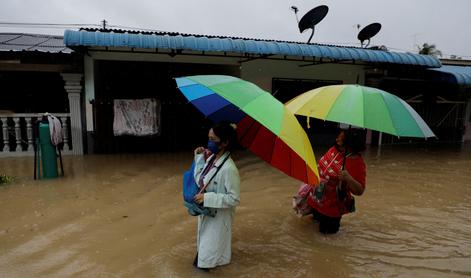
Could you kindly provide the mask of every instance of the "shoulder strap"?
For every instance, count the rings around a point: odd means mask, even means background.
[[[214,174],[208,182],[207,184],[206,184],[199,190],[198,194],[202,193],[211,182],[214,177],[215,177],[226,161],[230,156],[230,154],[229,152],[222,162],[218,167],[215,168],[217,168],[215,173]]]
[[[346,150],[343,156],[343,159],[342,170],[345,170],[346,161],[348,156],[350,156],[350,153],[348,153],[348,155]]]
[[[352,155],[354,154],[352,153],[351,152],[347,154],[347,152],[345,152],[343,159],[342,171],[343,170],[345,170],[345,167],[347,158],[351,156]]]

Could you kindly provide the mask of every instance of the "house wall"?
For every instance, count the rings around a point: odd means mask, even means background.
[[[164,54],[124,53],[114,53],[96,52],[91,55],[92,61],[85,62],[85,86],[87,101],[94,104],[86,106],[88,148],[96,152],[107,153],[130,152],[167,151],[184,149],[195,146],[195,142],[200,142],[207,139],[207,132],[209,121],[187,102],[183,95],[178,92],[174,81],[175,77],[200,74],[224,74],[240,76],[239,66],[233,58],[204,57],[198,56],[172,56]],[[113,105],[114,99],[139,99],[141,98],[153,98],[159,101],[161,109],[160,125],[161,131],[159,135],[149,137],[127,136],[113,136]]]
[[[327,64],[323,64],[304,66],[300,66],[310,64],[305,62],[289,61],[255,60],[242,64],[241,72],[241,78],[253,82],[272,94],[283,103],[307,91],[318,87],[340,83],[341,84],[364,83],[364,73],[363,66],[359,65]],[[332,122],[314,119],[309,119],[309,126],[306,117],[298,117],[300,124],[304,127],[311,142],[315,146],[326,146],[333,143],[338,131],[338,124]]]
[[[95,98],[95,61],[124,61],[147,62],[187,63],[206,64],[212,64],[234,66],[238,66],[238,58],[231,58],[211,57],[201,56],[177,55],[173,57],[167,54],[140,53],[122,52],[89,51],[88,55],[84,55],[85,93],[87,102],[93,101]],[[87,125],[87,131],[93,131],[93,115],[91,111],[92,107],[91,105],[86,105]]]
[[[263,60],[259,59],[248,62],[242,64],[241,69],[241,78],[253,82],[268,92],[272,92],[272,79],[276,78],[311,79],[339,81],[343,83],[357,83],[357,77],[359,85],[364,83],[364,73],[363,66],[359,65],[325,64],[299,67],[308,64],[307,62],[287,61],[283,61]]]
[[[245,80],[255,83],[263,89],[273,94],[283,102],[292,97],[276,95],[278,90],[276,82],[279,78],[287,80],[291,79],[301,83],[306,82],[306,86],[297,87],[296,95],[310,86],[316,87],[328,82],[349,84],[356,83],[381,88],[383,74],[376,74],[376,68],[359,64],[323,63],[313,65],[306,61],[297,61],[279,59],[275,60],[265,59],[254,59],[243,57],[220,57],[221,53],[215,53],[213,57],[209,52],[204,56],[197,53],[193,55],[162,53],[154,53],[147,51],[131,52],[124,50],[115,49],[111,51],[91,50],[85,60],[85,81],[87,132],[94,132],[92,106],[88,102],[93,101],[95,97],[97,69],[96,63],[102,61],[119,61],[167,63],[174,69],[181,69],[187,65],[195,65],[192,74],[220,74],[224,72],[240,77]],[[403,98],[407,98],[410,85],[404,86],[394,83],[402,89],[398,91],[392,90]],[[167,75],[168,80],[188,72],[181,70],[172,70],[172,74]],[[325,132],[332,128],[324,122],[318,122],[316,126]],[[471,128],[469,121],[466,122],[468,132],[465,136],[466,141],[471,139]],[[468,103],[468,120],[471,108]],[[285,86],[284,90],[290,90],[291,86]],[[367,70],[374,75],[366,75]],[[418,94],[414,88],[413,95]],[[213,65],[208,68],[203,65]],[[273,56],[269,58],[282,58]],[[226,70],[220,70],[227,66]],[[212,67],[214,71],[208,70]]]
[[[168,88],[163,91],[168,91],[170,79],[181,75],[204,74],[229,74],[240,77],[256,84],[268,92],[273,93],[273,78],[280,78],[310,81],[314,80],[333,81],[337,83],[362,83],[364,79],[363,66],[359,65],[325,64],[302,66],[310,63],[299,61],[255,59],[247,61],[244,57],[215,57],[211,56],[175,55],[147,53],[113,52],[91,51],[89,57],[85,58],[85,91],[86,98],[87,136],[90,150],[95,145],[97,150],[104,152],[110,152],[119,151],[123,138],[114,138],[109,131],[103,132],[104,127],[108,130],[110,119],[107,115],[112,113],[110,109],[103,106],[103,102],[110,102],[111,94],[103,99],[103,82],[110,77],[104,77],[104,71],[110,71],[116,67],[126,68],[133,65],[128,62],[147,62],[141,66],[149,69],[141,73],[148,77],[129,77],[142,80],[138,83],[144,83],[158,75],[165,75],[156,79],[156,86]],[[315,132],[324,132],[325,137],[311,136],[330,143],[332,135],[332,127],[320,127],[316,125]],[[126,84],[116,87],[113,81],[106,86],[111,86],[115,96],[123,96],[123,92],[119,92]],[[166,140],[161,138],[168,136],[175,136],[167,134],[158,139],[151,139],[157,146],[157,141],[164,142],[158,144],[169,145]],[[93,102],[95,98],[99,98],[95,104],[95,113],[92,105],[88,104],[89,100]],[[101,67],[110,61],[116,63],[111,67]],[[129,74],[125,74],[115,82],[121,83]],[[196,125],[205,125],[203,123],[193,117]],[[115,147],[108,143],[103,145],[101,141],[114,142]],[[156,92],[154,97],[159,98],[163,97]],[[298,87],[296,93],[304,92]],[[173,117],[169,114],[165,114],[165,118]],[[174,109],[180,109],[178,103],[176,105]],[[180,147],[189,142],[181,142]],[[98,130],[92,124],[99,125]],[[174,117],[174,121],[179,122],[178,118]],[[150,83],[148,88],[154,90]],[[167,67],[171,71],[171,73],[167,73]],[[148,71],[156,71],[150,75]],[[154,62],[155,66],[148,66]],[[174,104],[167,103],[168,107]],[[140,70],[139,65],[135,70]]]
[[[308,62],[256,59],[250,61],[239,63],[243,58],[201,56],[179,55],[172,57],[167,54],[157,54],[120,52],[95,52],[91,51],[89,57],[85,58],[85,82],[86,94],[87,98],[92,99],[94,95],[93,86],[88,83],[93,81],[86,76],[93,76],[93,67],[86,66],[92,64],[91,60],[139,61],[154,62],[187,63],[239,66],[241,78],[256,84],[268,92],[272,92],[272,78],[279,78],[334,80],[344,83],[355,83],[364,84],[364,70],[362,65],[353,65],[333,64],[329,63],[299,67],[310,63]]]

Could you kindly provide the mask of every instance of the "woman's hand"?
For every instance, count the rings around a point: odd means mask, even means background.
[[[344,181],[347,185],[351,192],[356,195],[362,195],[364,191],[364,190],[363,186],[350,175],[348,171],[344,170],[343,170],[341,171],[340,171],[338,176],[339,180]]]
[[[338,175],[339,180],[343,181],[348,182],[354,179],[352,177],[347,170],[341,170]]]
[[[205,148],[200,146],[201,147],[197,147],[194,151],[195,156],[196,155],[201,154],[205,151]]]
[[[194,199],[196,203],[201,204],[204,202],[204,194],[200,194],[202,193],[195,195]]]

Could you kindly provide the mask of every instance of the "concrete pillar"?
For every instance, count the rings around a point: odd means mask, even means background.
[[[70,125],[72,137],[72,147],[73,145],[72,153],[75,155],[83,155],[83,138],[82,129],[81,100],[81,96],[82,88],[81,81],[83,76],[82,74],[66,73],[61,73],[62,77],[65,82],[64,88],[68,94],[69,101],[70,119],[71,123]]]
[[[85,116],[86,136],[86,140],[87,144],[86,148],[88,151],[88,153],[93,153],[95,148],[94,146],[95,140],[94,112],[95,90],[95,61],[93,57],[84,54],[84,79],[85,101]]]
[[[94,132],[93,113],[93,107],[91,102],[95,100],[94,74],[94,58],[85,55],[84,60],[84,80],[85,98],[85,102],[86,124],[87,132]]]

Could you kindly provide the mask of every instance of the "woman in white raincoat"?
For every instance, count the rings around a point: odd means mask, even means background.
[[[208,136],[208,145],[207,149],[213,154],[205,160],[205,147],[198,147],[195,151],[195,179],[200,186],[210,183],[206,188],[205,193],[195,195],[195,201],[212,210],[214,216],[202,215],[198,216],[197,252],[194,264],[195,267],[206,270],[217,266],[229,264],[231,260],[231,230],[233,219],[235,212],[235,207],[240,203],[240,180],[238,170],[230,156],[230,151],[236,143],[236,131],[230,124],[226,123],[215,124],[209,131]]]

